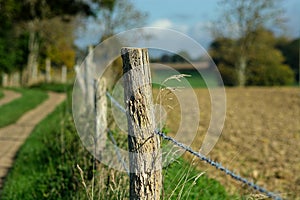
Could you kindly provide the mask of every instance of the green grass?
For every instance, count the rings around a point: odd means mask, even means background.
[[[1,112],[0,119],[0,127],[2,127],[8,125],[17,121],[25,112],[30,110],[34,108],[42,102],[48,97],[47,93],[44,92],[39,90],[25,89],[13,89],[16,91],[21,93],[22,95],[20,98],[16,99],[11,102],[4,105],[0,106],[0,114]]]
[[[68,143],[68,151],[63,151],[63,145],[60,141],[62,136],[58,128],[61,121],[63,121],[62,116],[65,103],[57,108],[54,112],[47,117],[37,126],[21,148],[18,154],[12,169],[9,174],[0,197],[4,199],[65,199],[73,192],[80,188],[75,187],[79,185],[78,180],[73,178],[74,163],[76,159],[77,153],[76,146],[79,145],[79,141],[73,141],[74,137],[72,132],[64,132],[64,137]]]
[[[55,83],[42,83],[35,85],[31,86],[31,88],[34,88],[42,90],[51,91],[60,93],[64,93],[68,91],[72,88],[72,85],[71,84]]]
[[[29,200],[30,199],[88,199],[86,192],[91,194],[93,172],[96,174],[94,191],[95,199],[122,199],[128,199],[128,177],[126,173],[116,171],[98,163],[98,171],[93,170],[93,158],[83,146],[77,134],[71,115],[71,96],[69,90],[68,95],[68,101],[62,104],[52,113],[45,118],[41,123],[37,125],[32,133],[18,152],[15,162],[5,182],[0,198],[4,200],[19,199]],[[180,196],[184,199],[231,199],[232,196],[228,195],[223,187],[219,182],[208,178],[205,174],[198,177],[201,172],[190,165],[191,164],[183,159],[179,159],[167,167],[163,170],[164,180],[164,198],[176,199]],[[87,189],[83,188],[79,172],[76,166],[78,164],[82,168]],[[118,143],[122,146],[127,145],[123,137],[116,137]]]
[[[152,73],[152,82],[154,83],[153,87],[160,87],[159,84],[163,83],[166,79],[174,75],[183,74],[185,74],[189,76],[179,79],[182,81],[180,81],[173,79],[166,82],[167,87],[183,87],[188,88],[186,87],[201,88],[206,88],[208,84],[212,87],[218,86],[217,85],[219,84],[217,80],[217,79],[213,73],[207,70],[202,70],[200,75],[199,71],[193,70],[178,70],[177,72],[172,70],[154,70]],[[204,76],[205,76],[208,82],[206,83],[203,77]]]
[[[223,186],[217,181],[213,179],[208,178],[208,177],[205,173],[201,174],[201,171],[198,170],[187,161],[182,158],[180,158],[174,162],[164,170],[164,191],[166,199],[190,199],[213,200],[235,199],[238,198],[228,194]]]
[[[82,146],[72,122],[71,116],[64,116],[65,104],[60,106],[37,126],[19,152],[13,167],[5,183],[1,196],[2,200],[19,199],[87,199],[85,191],[81,185],[81,180],[75,166],[79,164],[85,173],[86,183],[89,187],[91,180],[91,163],[92,157]],[[201,172],[190,166],[191,164],[181,158],[173,163],[164,170],[164,196],[175,200],[179,195],[185,199],[231,199],[221,184],[205,175],[196,178]],[[104,187],[98,194],[103,195],[101,199],[116,199],[118,191]],[[100,179],[105,179],[105,186],[114,187],[112,183],[108,184],[111,171],[104,167],[100,171]],[[122,181],[123,198],[128,198],[128,185]],[[115,180],[121,178],[126,181],[124,173],[116,175],[115,171]],[[66,126],[62,129],[58,129],[57,124],[62,124]]]
[[[2,89],[0,89],[0,99],[4,97],[4,95]]]

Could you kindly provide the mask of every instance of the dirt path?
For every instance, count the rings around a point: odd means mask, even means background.
[[[49,92],[49,98],[33,110],[27,112],[15,123],[0,129],[0,189],[1,189],[5,176],[12,165],[16,154],[18,150],[25,140],[29,135],[37,124],[45,117],[54,110],[57,105],[58,105],[66,98],[64,94],[60,94]]]
[[[9,90],[3,90],[4,97],[1,99],[0,100],[0,106],[5,104],[18,98],[22,96],[21,95],[20,93]]]

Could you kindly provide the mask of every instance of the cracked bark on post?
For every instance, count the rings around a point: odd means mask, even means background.
[[[130,183],[130,199],[160,199],[160,196],[162,184],[161,165],[160,142],[159,136],[154,133],[155,127],[154,113],[153,111],[151,81],[148,53],[147,49],[135,48],[122,48],[121,52],[123,61],[123,69],[124,99],[126,107],[126,111],[128,124],[128,143],[129,149]]]

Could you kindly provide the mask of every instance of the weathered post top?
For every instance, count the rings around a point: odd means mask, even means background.
[[[133,69],[137,69],[144,66],[144,65],[148,65],[147,69],[148,68],[150,72],[150,70],[149,66],[148,51],[146,48],[137,48],[127,47],[123,47],[121,50],[122,57],[123,61],[123,74],[124,74],[130,70]],[[149,78],[151,78],[150,76]]]

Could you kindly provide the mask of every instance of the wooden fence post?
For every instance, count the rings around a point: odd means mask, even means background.
[[[51,82],[51,61],[48,57],[46,60],[46,82]]]
[[[17,71],[13,73],[12,76],[12,86],[16,87],[20,86],[20,76],[19,71]]]
[[[105,79],[100,77],[100,78],[94,81],[94,85],[95,105],[95,113],[96,117],[95,126],[95,133],[96,131],[95,138],[95,155],[96,157],[101,159],[102,155],[102,151],[104,150],[107,138],[107,133],[106,135],[107,129],[107,107],[106,88],[107,88]]]
[[[31,81],[34,83],[38,82],[37,81],[38,75],[38,63],[36,62],[35,61],[32,67],[31,77]]]
[[[84,70],[85,93],[85,97],[86,105],[88,106],[88,110],[91,109],[92,109],[94,102],[94,96],[93,83],[91,77],[93,77],[94,72],[95,68],[95,63],[94,65],[93,59],[94,55],[92,46],[89,46],[89,53],[85,61],[84,62]]]
[[[130,199],[160,199],[160,196],[162,184],[161,165],[160,140],[158,136],[154,133],[155,129],[155,124],[152,100],[152,87],[150,69],[147,49],[135,48],[122,48],[121,52],[123,61],[123,69],[124,99],[126,107],[126,111],[128,124],[128,139],[129,155],[130,177]]]
[[[83,73],[80,69],[79,65],[76,64],[74,67],[76,73],[76,77],[80,88],[82,93],[82,95],[86,96],[85,95],[85,79],[84,70]]]
[[[62,67],[61,76],[61,81],[62,83],[66,83],[67,81],[67,68],[64,64]]]
[[[8,75],[5,73],[3,73],[2,76],[2,87],[7,87],[8,85]]]

